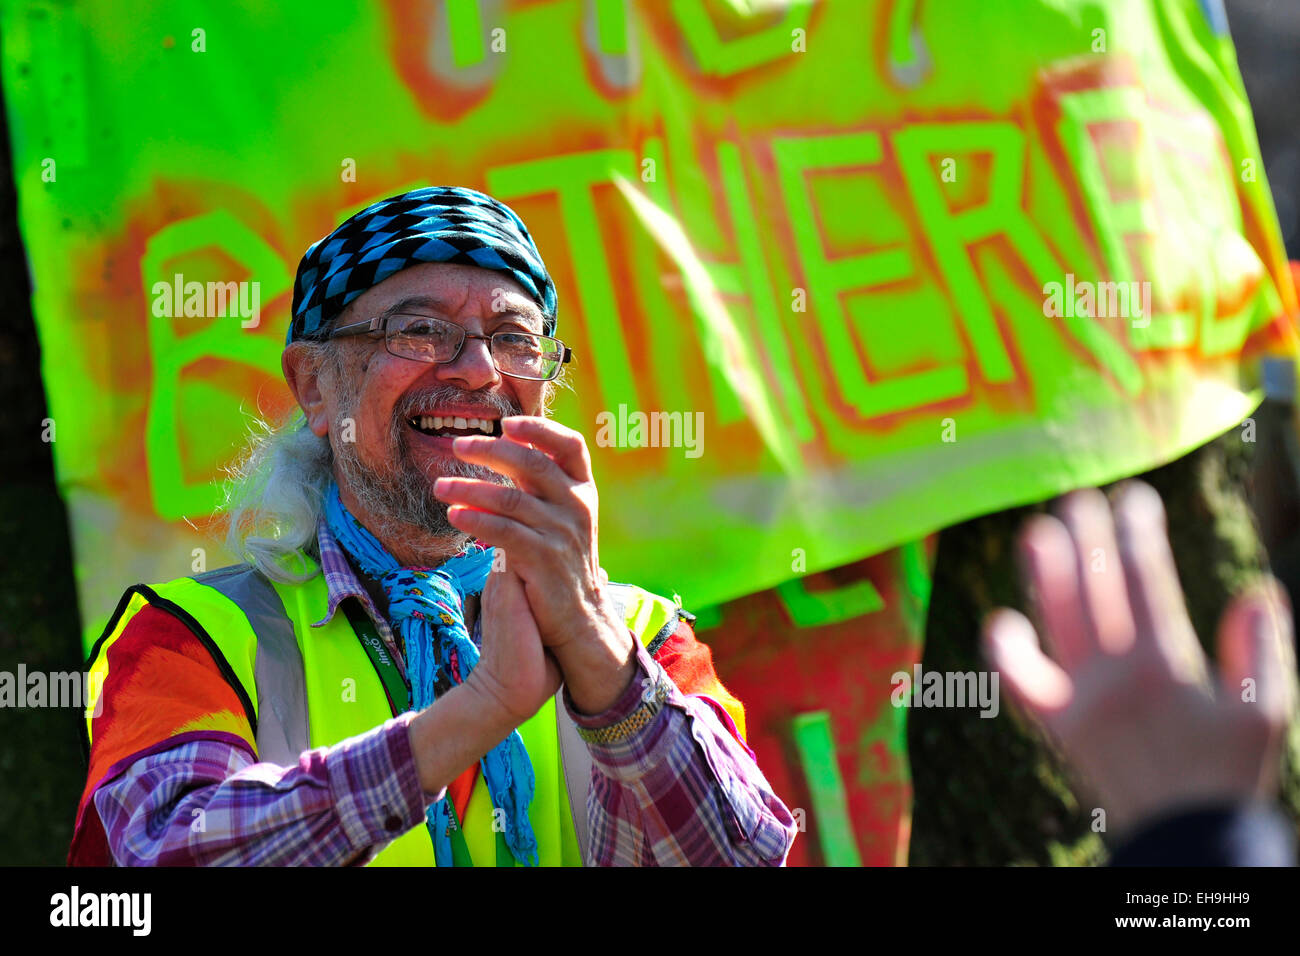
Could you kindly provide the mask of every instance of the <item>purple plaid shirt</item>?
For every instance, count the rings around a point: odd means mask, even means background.
[[[425,794],[420,786],[407,728],[415,713],[406,713],[334,746],[304,752],[294,768],[256,762],[243,747],[214,740],[193,740],[141,756],[119,777],[99,788],[92,798],[118,865],[339,865],[368,863],[391,839],[424,822],[425,808],[446,793]],[[664,707],[636,734],[613,745],[590,744],[594,778],[589,799],[590,843],[586,857],[596,865],[782,865],[797,831],[791,813],[775,795],[747,749],[733,738],[716,708],[701,697],[684,695],[664,676],[672,690]],[[405,665],[390,629],[322,521],[318,530],[321,564],[329,592],[327,622],[347,596],[359,599],[403,672]],[[662,670],[638,642],[638,673],[620,699],[605,713],[588,716],[575,712],[565,691],[565,707],[579,727],[598,728],[618,723],[638,708],[643,682]]]

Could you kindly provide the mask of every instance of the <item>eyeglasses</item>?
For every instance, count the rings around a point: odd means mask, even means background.
[[[460,325],[425,315],[394,313],[335,329],[328,338],[383,332],[387,351],[393,355],[417,361],[446,365],[456,361],[467,339],[485,339],[496,369],[503,374],[526,380],[550,381],[558,376],[562,366],[571,360],[572,352],[562,341],[554,337],[519,331],[502,331],[487,335],[470,334]]]

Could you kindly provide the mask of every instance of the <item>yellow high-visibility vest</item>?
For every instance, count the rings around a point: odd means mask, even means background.
[[[137,586],[93,651],[90,687],[102,692],[108,651],[137,612],[151,603],[179,616],[206,646],[245,705],[259,760],[293,766],[301,752],[331,745],[370,731],[395,715],[376,668],[342,609],[320,628],[311,625],[327,615],[328,590],[321,573],[300,584],[273,583],[247,564],[147,587]],[[518,729],[533,765],[536,789],[527,814],[537,840],[540,866],[583,865],[580,834],[586,834],[585,799],[590,760],[554,697]],[[677,628],[680,609],[674,601],[629,585],[610,585],[630,630],[652,650]],[[474,865],[497,864],[497,842],[488,787],[477,781],[462,824],[467,846]],[[436,866],[430,837],[423,823],[392,840],[371,862],[377,865]],[[90,699],[87,714],[95,712],[97,702]],[[88,744],[94,728],[87,718]]]

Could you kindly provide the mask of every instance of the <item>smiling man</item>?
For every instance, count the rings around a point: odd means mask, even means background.
[[[673,601],[609,580],[598,563],[598,500],[584,438],[546,417],[549,400],[572,353],[556,336],[556,292],[527,229],[510,208],[472,189],[433,186],[374,203],[311,247],[299,265],[283,369],[301,413],[254,448],[231,512],[231,543],[248,563],[127,592],[91,656],[105,706],[86,722],[90,767],[69,859],[73,863],[162,864],[634,865],[783,863],[795,832],[793,817],[768,786],[743,740],[744,712],[720,682],[685,613]]]

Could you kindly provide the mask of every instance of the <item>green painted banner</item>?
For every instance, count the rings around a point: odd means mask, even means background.
[[[307,246],[368,202],[422,184],[469,184],[507,202],[526,220],[559,287],[559,333],[578,356],[555,414],[588,436],[602,494],[602,558],[612,576],[709,606],[858,560],[965,518],[1152,468],[1243,420],[1258,402],[1253,357],[1295,353],[1296,300],[1231,44],[1210,0],[887,0],[817,3],[427,0],[268,6],[179,0],[163,5],[11,0],[3,6],[3,81],[51,415],[45,424],[72,519],[86,631],[95,634],[128,581],[165,579],[225,562],[206,524],[252,418],[290,411],[278,368],[297,261]],[[879,596],[845,594],[865,614]]]

